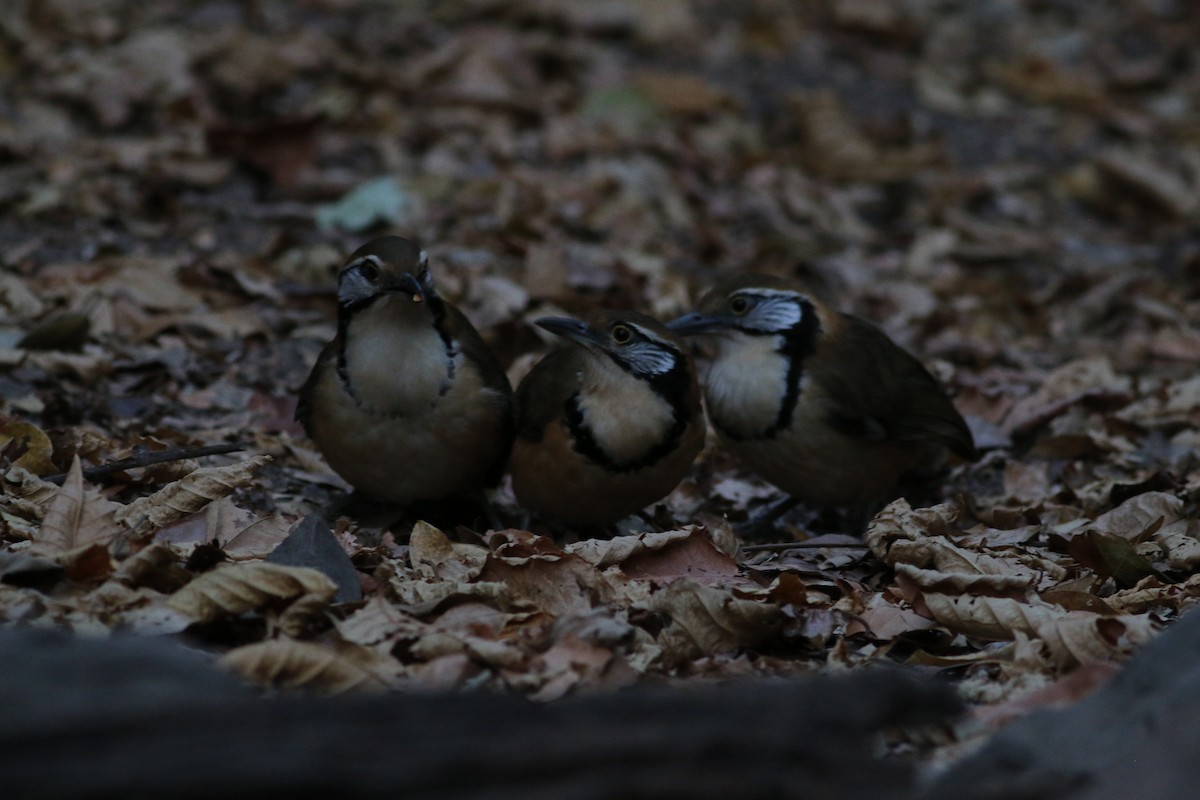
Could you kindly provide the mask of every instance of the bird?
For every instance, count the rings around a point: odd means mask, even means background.
[[[430,274],[427,255],[416,242],[397,236],[384,236],[368,242],[351,254],[339,272],[337,334],[323,349],[300,392],[295,415],[333,470],[370,500],[403,506],[461,496],[478,496],[501,479],[515,430],[512,388],[504,368],[463,313],[439,295]]]
[[[605,528],[665,497],[682,481],[704,444],[706,432],[696,372],[687,343],[656,320],[639,312],[600,310],[583,320],[551,316],[534,321],[538,326],[567,340],[537,363],[519,385],[516,393],[517,431],[510,466],[514,495],[523,507],[552,522],[591,531]]]
[[[705,408],[719,444],[756,474],[811,508],[846,509],[865,524],[883,504],[902,494],[901,484],[937,472],[947,450],[968,461],[977,458],[971,430],[937,381],[919,361],[875,325],[859,317],[830,308],[793,279],[742,272],[720,281],[698,302],[696,310],[666,323],[670,329],[684,336],[706,336],[714,341],[713,355],[704,383]]]

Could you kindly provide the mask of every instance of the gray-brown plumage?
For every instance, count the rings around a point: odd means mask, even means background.
[[[627,312],[597,312],[586,321],[549,317],[536,323],[570,341],[541,359],[517,389],[518,431],[510,465],[514,491],[522,506],[565,524],[594,528],[609,525],[667,496],[686,474],[702,446],[705,433],[695,371],[685,343],[658,322],[642,314]]]
[[[705,381],[706,410],[722,444],[754,472],[807,504],[820,507],[843,506],[862,509],[896,497],[902,478],[935,469],[947,448],[967,460],[976,457],[972,434],[948,397],[922,364],[873,325],[857,317],[832,310],[791,280],[747,273],[721,281],[698,303],[698,310],[668,324],[682,334],[708,334],[715,342],[715,356]]]
[[[392,236],[371,240],[350,256],[338,277],[338,336],[324,348],[300,394],[296,415],[333,469],[354,487],[374,499],[402,504],[474,493],[497,482],[502,473],[513,436],[512,390],[504,370],[464,314],[438,296],[428,269],[426,254],[412,241]]]

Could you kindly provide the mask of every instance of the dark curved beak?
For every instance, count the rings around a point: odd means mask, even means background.
[[[699,335],[711,333],[727,328],[725,321],[720,317],[705,314],[698,312],[691,312],[666,323],[667,328],[681,335]]]
[[[388,290],[409,295],[413,302],[420,303],[426,299],[426,290],[415,276],[407,272],[402,274],[391,283],[387,288]]]
[[[602,342],[602,336],[584,321],[563,317],[546,317],[535,320],[534,324],[556,335],[570,339],[584,346],[599,346]]]

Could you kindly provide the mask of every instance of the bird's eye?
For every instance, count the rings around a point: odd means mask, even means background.
[[[368,282],[373,283],[377,282],[380,276],[380,270],[375,264],[369,261],[363,261],[359,266],[359,273]]]
[[[739,316],[743,315],[749,310],[751,303],[745,296],[735,296],[729,300],[729,308],[732,313]]]
[[[619,324],[612,328],[610,334],[613,341],[620,345],[628,344],[633,338],[633,332],[628,326]]]

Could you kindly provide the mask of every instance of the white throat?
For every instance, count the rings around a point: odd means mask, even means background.
[[[448,355],[442,338],[430,322],[428,310],[415,304],[407,296],[385,296],[356,314],[348,326],[345,345],[345,372],[352,392],[360,402],[375,412],[390,415],[410,415],[424,412],[433,407],[448,387],[452,373],[461,357],[458,353]]]
[[[637,379],[611,361],[606,355],[590,357],[582,375],[582,389],[579,406],[585,421],[597,443],[609,458],[620,464],[636,461],[666,436],[675,421],[672,407],[647,382]]]
[[[776,351],[781,343],[782,336],[751,336],[736,331],[716,336],[716,352],[705,383],[705,395],[709,413],[717,428],[741,438],[757,436],[776,422],[787,387],[788,359]]]

